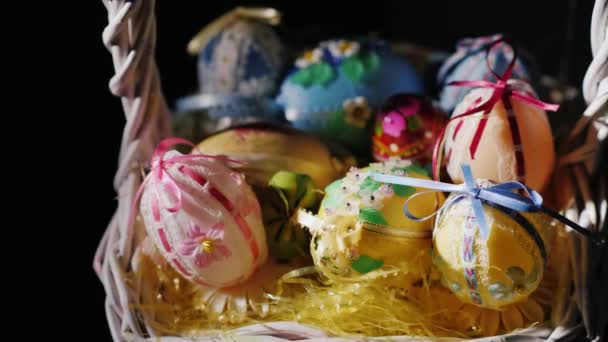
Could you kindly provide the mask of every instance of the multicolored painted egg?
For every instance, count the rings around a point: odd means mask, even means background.
[[[224,158],[198,155],[183,155],[176,151],[162,151],[169,146],[161,144],[152,161],[152,169],[144,184],[140,205],[140,212],[148,234],[166,260],[184,277],[199,284],[212,287],[225,287],[244,282],[267,259],[267,247],[260,206],[253,192],[240,173],[235,172],[226,166]]]
[[[402,212],[403,203],[412,195],[423,189],[407,186],[383,184],[374,181],[370,175],[374,172],[402,175],[407,174],[412,177],[428,179],[427,172],[407,161],[394,158],[382,163],[374,163],[363,169],[353,169],[342,179],[335,181],[325,189],[326,195],[316,216],[301,210],[298,214],[298,222],[309,228],[312,234],[311,251],[315,265],[328,279],[339,281],[371,281],[403,287],[407,287],[430,273],[431,265],[430,253],[432,220],[422,222],[410,220]],[[412,208],[414,212],[423,216],[430,214],[443,202],[443,195],[427,193],[419,195]]]
[[[407,61],[391,52],[382,42],[376,41],[335,40],[322,42],[315,48],[306,52],[296,60],[294,69],[283,82],[276,102],[284,108],[286,119],[298,128],[322,134],[359,151],[366,151],[369,146],[369,130],[371,126],[373,114],[389,96],[400,92],[423,93],[423,85],[415,70]]]
[[[354,164],[354,159],[350,155],[335,156],[329,148],[314,136],[300,132],[288,127],[280,127],[265,125],[246,125],[248,126],[237,127],[211,136],[202,141],[195,149],[200,153],[228,156],[246,163],[235,167],[246,175],[250,184],[258,184],[266,186],[275,173],[281,171],[287,171],[309,176],[312,180],[314,187],[321,189],[346,172],[347,168]]]
[[[179,99],[177,103],[177,112],[204,111],[209,118],[219,120],[217,129],[221,129],[233,124],[263,120],[275,121],[280,119],[280,111],[274,104],[272,98],[275,94],[284,63],[284,52],[279,38],[270,26],[280,22],[280,13],[273,9],[237,8],[212,22],[193,38],[188,47],[189,52],[194,55],[198,53],[198,69],[199,93]]]
[[[438,73],[437,79],[439,91],[440,107],[448,113],[452,112],[472,88],[468,87],[459,87],[447,86],[452,81],[473,81],[478,80],[497,81],[489,70],[486,60],[486,49],[491,43],[503,38],[499,33],[495,35],[462,39],[456,43],[456,52],[449,57],[442,65]],[[491,49],[488,55],[490,65],[498,74],[502,74],[507,69],[513,55],[513,49],[508,44],[502,44]],[[514,66],[512,77],[531,83],[536,85],[537,73],[531,60],[525,52],[518,50],[519,56]]]
[[[434,107],[429,99],[421,96],[405,94],[399,94],[390,97],[376,117],[376,122],[372,142],[372,149],[374,160],[384,161],[391,157],[397,157],[408,160],[414,161],[421,165],[426,165],[432,161],[432,153],[435,142],[444,128],[447,121],[447,115]]]
[[[488,227],[488,237],[484,240],[480,234],[476,218],[469,198],[463,197],[455,201],[450,202],[439,212],[433,232],[433,263],[440,272],[442,284],[447,287],[463,302],[491,309],[500,309],[507,305],[524,300],[538,287],[544,273],[551,240],[548,220],[540,213],[530,213],[516,212],[506,208],[483,204],[483,210]],[[477,180],[478,186],[485,187],[491,185],[489,181]]]
[[[469,164],[477,177],[484,178],[499,183],[510,181],[519,181],[540,192],[549,181],[555,164],[555,152],[551,127],[545,111],[527,102],[512,97],[512,110],[507,110],[502,100],[498,101],[486,116],[473,115],[452,121],[445,131],[444,155],[446,156],[447,172],[454,182],[463,182],[461,164]],[[471,91],[455,109],[453,116],[458,115],[490,99],[494,90],[487,88],[478,88]],[[473,159],[470,148],[480,123],[487,119]],[[510,80],[509,84],[525,93],[533,94],[532,88],[520,81]]]

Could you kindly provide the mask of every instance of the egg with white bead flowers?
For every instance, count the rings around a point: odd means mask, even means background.
[[[499,183],[510,181],[519,181],[538,191],[542,191],[550,180],[556,160],[552,130],[545,111],[529,103],[512,97],[512,111],[507,110],[502,100],[498,100],[489,113],[482,117],[482,112],[451,121],[445,131],[444,153],[447,172],[454,182],[462,182],[463,178],[461,164],[469,164],[476,177],[483,178]],[[489,100],[494,92],[489,88],[476,88],[470,92],[456,108],[452,114],[453,118]],[[472,159],[470,148],[479,125],[483,118],[487,118],[486,123],[474,156]],[[524,82],[516,80],[509,80],[509,86],[528,94],[534,94],[532,88]]]
[[[551,233],[548,220],[544,214],[519,212],[482,202],[482,210],[487,226],[487,238],[481,235],[479,224],[471,203],[471,199],[460,195],[452,194],[446,202],[448,204],[439,211],[434,228],[433,237],[433,263],[439,272],[442,284],[448,288],[463,302],[486,308],[499,310],[510,304],[525,300],[538,286],[542,279],[550,250]],[[493,185],[488,180],[477,180],[477,185],[482,188]],[[455,196],[461,196],[458,200],[451,201]]]
[[[148,235],[156,245],[157,249],[171,266],[186,279],[205,286],[220,288],[245,282],[267,258],[267,248],[260,207],[256,197],[242,175],[231,170],[221,158],[204,157],[200,155],[183,155],[176,151],[167,151],[161,159],[153,160],[153,168],[144,186],[140,204],[140,211]]]
[[[372,173],[402,175],[429,180],[427,172],[408,161],[393,158],[383,163],[373,163],[362,169],[352,168],[344,178],[335,181],[325,189],[325,194],[317,216],[300,210],[297,221],[310,230],[312,237],[310,249],[316,267],[326,278],[336,281],[370,281],[405,288],[429,274],[431,267],[430,255],[432,219],[420,222],[411,220],[404,215],[402,208],[405,201],[414,194],[420,193],[423,189],[415,187],[379,183],[372,179]],[[419,196],[409,205],[413,213],[423,216],[431,214],[443,201],[443,194],[426,193]]]
[[[369,146],[369,130],[372,125],[374,112],[392,94],[401,92],[414,93],[423,93],[423,85],[414,68],[408,61],[392,52],[386,44],[378,40],[350,40],[341,39],[321,42],[318,46],[303,53],[296,61],[292,70],[283,81],[276,101],[284,110],[286,119],[296,128],[317,133],[340,142],[349,147],[358,151],[366,151]]]

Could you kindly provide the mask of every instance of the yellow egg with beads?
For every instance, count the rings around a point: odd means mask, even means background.
[[[352,168],[344,178],[335,181],[327,187],[317,216],[307,215],[308,220],[304,219],[303,224],[309,227],[313,235],[311,243],[311,253],[316,266],[326,278],[339,281],[373,281],[401,287],[406,287],[428,275],[431,271],[431,253],[433,220],[415,221],[406,217],[403,211],[403,205],[410,196],[418,193],[416,200],[411,202],[410,209],[415,215],[426,216],[435,211],[443,202],[443,195],[439,193],[431,193],[419,194],[426,189],[414,187],[381,183],[372,179],[372,173],[402,175],[429,180],[428,172],[408,161],[391,159],[383,163],[374,163],[362,169]]]
[[[438,215],[433,235],[433,262],[440,274],[442,284],[447,287],[463,302],[491,309],[501,309],[508,305],[525,300],[538,286],[543,276],[548,253],[550,236],[549,223],[544,214],[518,212],[505,208],[483,204],[483,211],[488,228],[488,233],[485,240],[481,235],[476,217],[472,208],[471,201],[468,197],[463,197],[452,202],[441,210]],[[477,181],[484,186],[491,185],[488,181]]]

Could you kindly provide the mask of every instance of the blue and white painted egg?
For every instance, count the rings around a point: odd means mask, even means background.
[[[199,111],[203,110],[213,119],[229,119],[240,122],[261,120],[274,121],[281,117],[280,111],[273,102],[284,64],[284,51],[278,36],[268,24],[255,19],[239,18],[221,29],[201,46],[198,56],[198,71],[199,93],[178,99],[177,112]]]

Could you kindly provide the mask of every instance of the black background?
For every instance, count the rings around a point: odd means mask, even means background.
[[[4,113],[3,136],[5,148],[9,153],[3,164],[4,186],[10,203],[2,211],[8,218],[4,222],[3,274],[1,284],[6,293],[23,293],[8,296],[15,305],[12,311],[15,322],[30,326],[40,312],[50,319],[51,330],[32,329],[31,333],[41,332],[67,336],[88,336],[74,340],[110,340],[103,306],[105,294],[91,267],[94,251],[116,206],[112,179],[117,163],[117,155],[124,118],[119,101],[109,93],[107,85],[113,71],[110,54],[102,44],[101,33],[107,22],[106,11],[101,1],[45,1],[16,4],[2,11],[7,23],[3,52],[10,58],[3,69],[9,80],[4,100],[11,105]],[[589,27],[593,2],[588,0],[518,1],[368,1],[339,3],[306,1],[161,1],[157,5],[158,28],[157,59],[168,104],[196,88],[195,59],[185,53],[186,42],[207,22],[239,4],[272,5],[284,12],[283,25],[278,29],[282,39],[294,45],[312,44],[321,39],[343,35],[364,34],[373,30],[385,38],[405,40],[433,48],[450,50],[458,38],[502,32],[511,34],[519,44],[535,55],[543,73],[561,77],[570,84],[578,86],[590,61]]]

